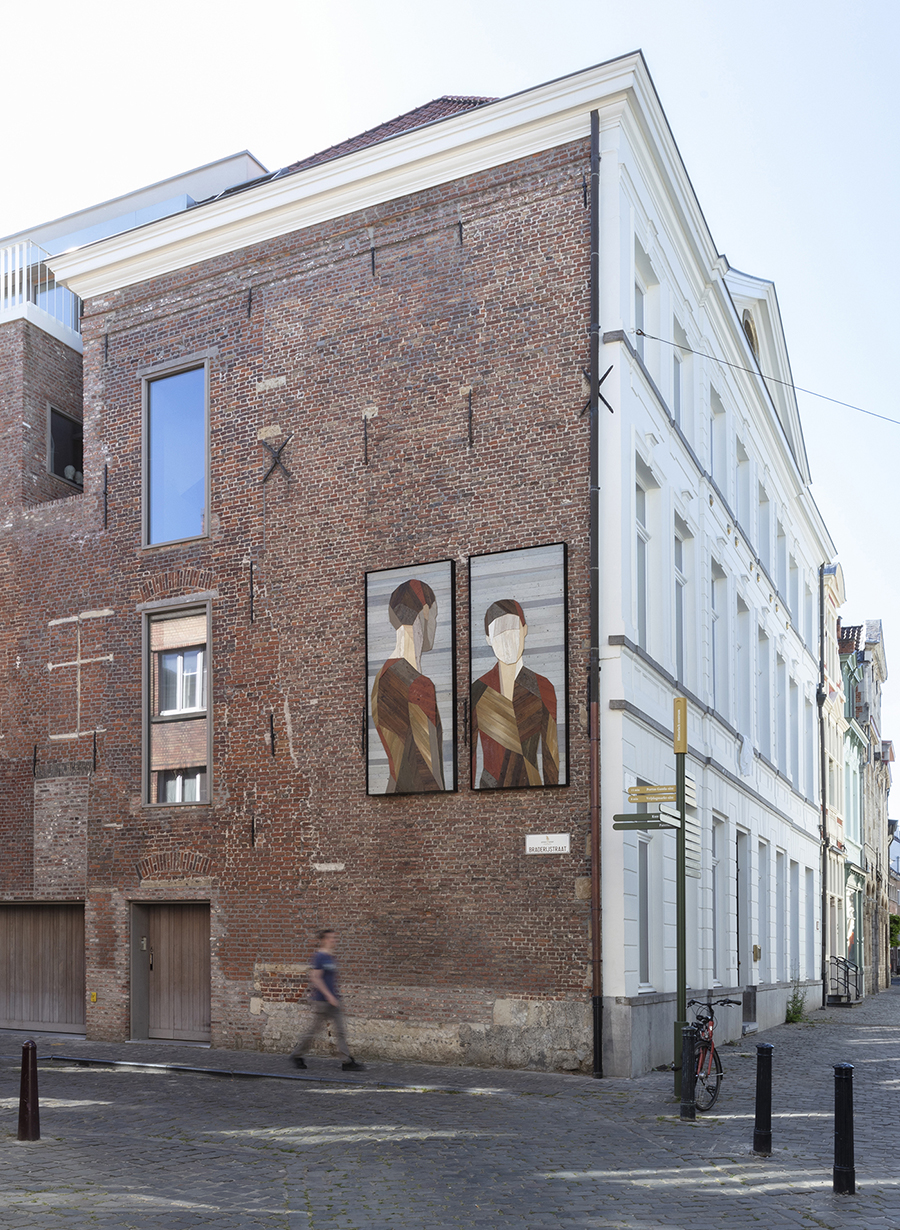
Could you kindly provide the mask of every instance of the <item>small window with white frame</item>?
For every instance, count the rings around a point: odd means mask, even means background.
[[[211,731],[209,719],[208,684],[209,607],[205,605],[195,608],[178,608],[150,614],[146,617],[147,671],[147,704],[145,778],[145,800],[151,804],[207,803],[209,799],[209,774]]]
[[[47,468],[50,473],[81,490],[83,486],[83,425],[80,420],[48,404],[47,411]]]

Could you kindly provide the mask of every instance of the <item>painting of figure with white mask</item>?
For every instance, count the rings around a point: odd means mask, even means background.
[[[565,548],[562,544],[470,558],[470,598],[472,619],[471,762],[473,789],[524,788],[566,784],[565,726]]]

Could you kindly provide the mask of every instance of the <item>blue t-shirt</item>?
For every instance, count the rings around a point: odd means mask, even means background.
[[[332,953],[316,950],[311,962],[311,968],[320,970],[326,987],[334,998],[339,998],[339,993],[337,989],[337,963]],[[325,1001],[326,997],[313,985],[311,989],[312,1000]]]

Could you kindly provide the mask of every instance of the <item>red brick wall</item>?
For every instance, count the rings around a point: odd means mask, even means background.
[[[588,433],[581,376],[587,361],[588,224],[580,187],[588,153],[579,143],[97,298],[85,308],[85,495],[40,517],[20,512],[0,537],[11,580],[2,635],[9,692],[0,757],[15,781],[30,775],[33,744],[41,760],[79,760],[92,753],[92,736],[65,747],[49,741],[48,622],[86,610],[113,607],[102,627],[102,651],[114,659],[96,668],[86,697],[100,729],[87,819],[89,984],[104,988],[87,1026],[98,1037],[127,1032],[127,899],[212,899],[214,1039],[239,1045],[266,1044],[264,1016],[248,1012],[256,964],[305,961],[316,926],[336,925],[345,977],[367,1012],[484,1023],[493,997],[587,1000],[588,903],[575,897],[575,879],[587,874],[587,748],[583,706],[587,634]],[[557,790],[471,792],[464,720],[468,681],[467,556],[561,540],[569,546],[569,693],[570,786]],[[361,739],[365,700],[364,573],[449,556],[457,561],[458,794],[369,798]],[[141,603],[212,589],[213,805],[149,809],[141,805]],[[210,353],[211,535],[201,543],[141,548],[141,370],[198,353]],[[4,896],[29,892],[28,860],[15,851],[15,808],[4,796],[0,854]],[[572,856],[526,858],[524,835],[571,831]],[[261,485],[269,460],[258,435],[276,424],[290,481],[278,469]],[[109,463],[109,522],[102,528],[103,463]],[[203,878],[183,871],[194,855],[209,860]],[[475,440],[469,445],[467,387],[472,389]],[[250,621],[250,559],[256,577],[255,620]],[[64,698],[54,695],[52,721],[64,722]],[[316,862],[345,864],[344,872],[316,872]],[[368,465],[363,456],[363,412],[369,417]],[[270,713],[276,730],[274,757],[268,739]]]

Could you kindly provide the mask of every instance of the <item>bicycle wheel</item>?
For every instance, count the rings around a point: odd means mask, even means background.
[[[711,1050],[707,1047],[702,1047],[699,1052],[697,1064],[695,1084],[695,1104],[697,1111],[709,1111],[718,1099],[723,1073],[722,1064],[717,1050]]]

